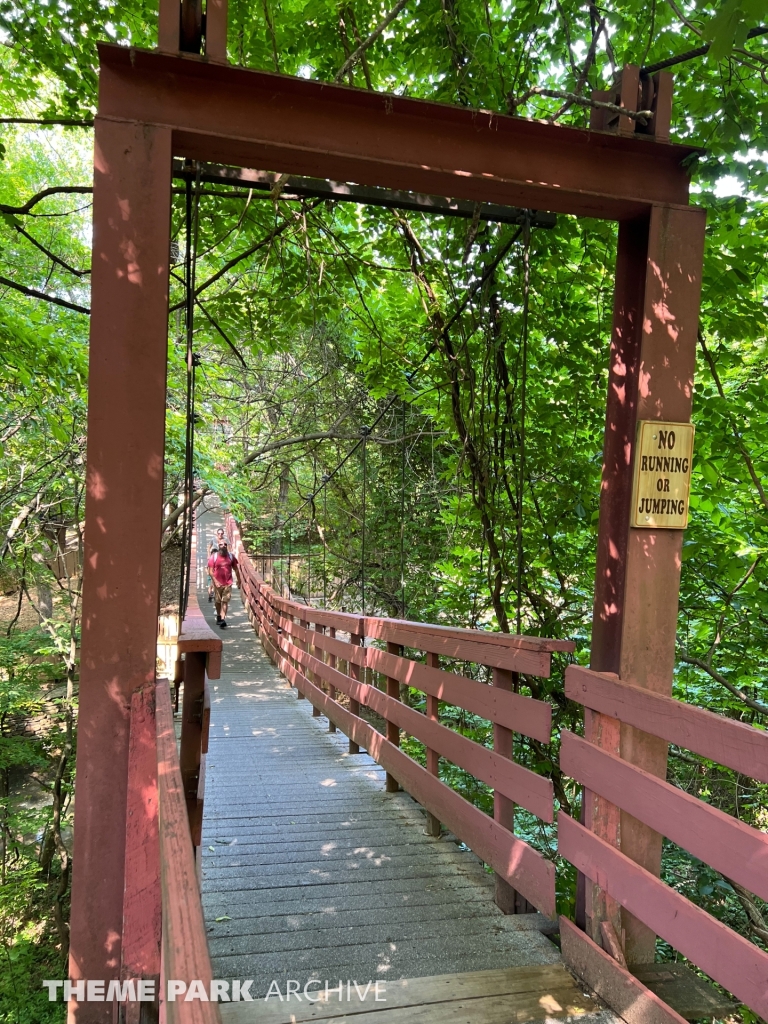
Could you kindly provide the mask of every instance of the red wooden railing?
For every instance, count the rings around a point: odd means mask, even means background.
[[[158,679],[156,685],[137,689],[131,703],[125,877],[121,978],[155,980],[159,999],[153,1011],[144,1003],[125,1002],[120,1020],[130,1024],[153,1020],[173,1024],[221,1024],[217,1004],[198,1000],[165,1000],[168,980],[199,983],[210,992],[211,967],[200,895],[200,848],[210,703],[207,681],[220,676],[222,641],[207,625],[192,593],[178,641],[176,696],[180,682],[184,683],[180,745],[177,741],[171,691],[168,679]]]
[[[245,606],[268,654],[303,697],[348,735],[352,752],[363,746],[387,771],[388,789],[399,783],[426,808],[431,830],[443,821],[497,872],[497,900],[504,910],[527,909],[525,899],[550,917],[554,917],[554,865],[513,835],[513,807],[517,802],[545,821],[552,821],[553,793],[549,782],[512,761],[512,731],[550,742],[550,705],[513,693],[514,672],[548,677],[552,651],[573,651],[572,643],[495,634],[319,610],[278,596],[259,575],[243,548],[235,520],[227,516],[227,527],[241,563]],[[763,899],[768,900],[768,836],[723,813],[619,756],[621,723],[701,755],[753,778],[768,782],[768,733],[639,687],[613,676],[572,665],[566,671],[565,694],[595,716],[588,732],[594,743],[565,730],[561,735],[560,769],[584,787],[585,818],[583,825],[561,811],[558,816],[558,851],[589,880],[586,932],[560,917],[562,956],[595,992],[631,1024],[682,1024],[682,1018],[627,970],[623,953],[621,907],[655,932],[762,1018],[768,1020],[768,954],[686,899],[620,850],[620,814],[622,810]],[[495,789],[493,821],[436,778],[441,755]],[[480,715],[494,724],[493,751],[439,724],[438,700]],[[441,656],[490,667],[492,687],[441,669]],[[401,729],[422,741],[428,750],[426,770],[398,749]],[[426,716],[399,702],[400,683],[426,693]],[[386,722],[385,737],[359,716],[362,705],[378,713]],[[366,669],[383,674],[387,692],[364,682]],[[404,649],[426,652],[426,665],[404,655]],[[365,645],[365,638],[386,642],[387,650]],[[335,699],[339,691],[348,697],[348,710]]]
[[[756,779],[768,782],[768,733],[638,687],[612,676],[571,665],[566,672],[565,695],[605,718],[600,747],[565,730],[561,736],[561,770],[585,786],[585,804],[589,806],[593,793],[607,803],[590,829],[561,812],[558,817],[558,851],[617,905],[627,910],[765,1020],[768,1016],[768,954],[690,901],[620,851],[615,831],[605,824],[618,820],[618,808],[629,814],[761,898],[768,901],[768,836],[620,758],[614,750],[620,722],[692,751]],[[562,931],[564,952],[585,966],[586,979],[599,994],[610,995],[599,987],[621,985],[621,963],[606,964],[592,951],[589,937],[566,923]]]
[[[496,634],[322,610],[282,598],[260,578],[241,543],[236,522],[228,516],[227,523],[233,548],[239,557],[245,602],[267,652],[299,694],[348,736],[352,753],[364,748],[387,771],[387,789],[404,788],[427,810],[429,828],[434,834],[442,821],[496,872],[498,901],[504,910],[526,909],[525,900],[551,918],[555,917],[555,864],[513,834],[514,804],[521,805],[547,823],[553,821],[553,788],[550,781],[514,762],[512,739],[515,731],[549,744],[551,737],[551,705],[514,692],[514,672],[546,677],[550,674],[552,651],[573,651],[573,642]],[[438,778],[438,759],[442,756],[494,789],[494,818],[489,817]],[[438,701],[481,715],[493,723],[494,741],[492,750],[439,723]],[[470,662],[491,669],[492,687],[440,668],[440,657]],[[427,752],[426,769],[400,749],[401,730],[423,743]],[[422,691],[428,701],[425,715],[400,701],[400,684]],[[385,736],[360,715],[363,706],[378,714],[386,724]],[[386,692],[365,681],[366,669],[380,674],[386,681]],[[426,665],[405,655],[404,650],[426,653]],[[387,651],[365,644],[366,638],[386,642]],[[348,698],[348,708],[337,700],[339,692]]]

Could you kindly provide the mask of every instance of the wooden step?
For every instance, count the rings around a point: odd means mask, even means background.
[[[630,968],[632,974],[648,988],[662,999],[686,1020],[696,1020],[704,1018],[723,1018],[736,1013],[739,1004],[717,990],[714,985],[697,975],[687,964],[678,962],[634,965]]]
[[[374,984],[366,991],[367,978],[355,991],[354,981],[350,983],[350,997],[347,1001],[346,978],[341,1002],[331,986],[339,982],[330,981],[328,1002],[322,989],[318,1001],[310,1004],[302,994],[300,1002],[294,996],[287,1002],[285,982],[280,983],[283,1000],[274,995],[269,1000],[220,1004],[222,1024],[297,1024],[326,1021],[330,1024],[521,1024],[526,1021],[563,1017],[598,1012],[602,1006],[584,993],[561,963],[383,982],[379,986],[379,1002],[375,1001]]]

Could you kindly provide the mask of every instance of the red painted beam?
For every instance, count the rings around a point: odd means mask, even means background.
[[[699,859],[737,882],[764,900],[768,900],[768,836],[733,817],[608,752],[595,746],[565,729],[561,735],[560,767],[566,775],[604,797]]]
[[[747,724],[639,687],[618,679],[614,674],[595,672],[582,666],[572,665],[567,668],[565,676],[565,696],[607,717],[611,717],[724,765],[745,775],[768,783],[768,733]]]
[[[99,113],[103,116],[172,127],[174,154],[196,159],[320,177],[585,216],[623,219],[644,213],[652,204],[687,204],[689,177],[683,162],[694,150],[637,136],[631,138],[383,94],[208,62],[192,55],[176,56],[101,43]]]

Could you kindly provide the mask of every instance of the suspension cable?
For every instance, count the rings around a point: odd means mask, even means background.
[[[366,594],[365,555],[366,533],[366,505],[367,483],[367,439],[370,428],[365,426],[361,428],[362,438],[362,523],[361,546],[361,569],[362,613],[364,617],[366,613]]]
[[[323,477],[323,567],[323,608],[327,609],[327,569],[326,562],[327,540],[327,485],[329,478],[325,473]]]
[[[186,181],[185,198],[185,225],[186,247],[185,261],[186,335],[186,405],[184,483],[184,510],[182,522],[181,565],[179,599],[179,626],[183,620],[187,609],[192,569],[191,554],[193,525],[194,467],[195,368],[197,364],[193,351],[194,325],[194,298],[199,220],[200,176],[201,169],[199,162],[196,166],[195,193],[193,198],[191,177]]]
[[[401,588],[402,618],[406,619],[406,596],[405,573],[404,542],[405,534],[405,489],[406,467],[406,448],[405,444],[406,428],[406,412],[407,404],[403,398],[402,413],[401,477],[400,537],[400,566]]]
[[[525,462],[527,381],[529,299],[530,291],[530,217],[527,211],[524,230],[522,260],[523,264],[523,300],[521,342],[521,374],[519,440],[519,474],[517,520],[517,588],[516,619],[517,633],[522,634],[522,587],[524,556],[523,533],[523,497],[526,468]]]

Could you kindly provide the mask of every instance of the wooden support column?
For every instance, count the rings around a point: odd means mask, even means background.
[[[111,980],[120,974],[123,911],[130,703],[133,691],[155,680],[163,489],[171,175],[171,130],[96,118],[95,132],[92,309],[90,331],[87,481],[79,721],[71,926],[70,977]],[[70,1020],[82,1024],[111,1021],[111,1005],[88,1002],[70,1006]]]
[[[349,668],[349,675],[357,681],[361,681],[362,675],[361,667],[350,660],[348,664]],[[350,636],[350,643],[354,646],[362,646],[364,642],[364,637],[359,634],[352,633]],[[349,709],[352,714],[359,716],[360,712],[360,705],[358,701],[350,698],[349,705]],[[348,752],[351,754],[356,754],[360,752],[359,745],[350,738],[349,741]]]
[[[324,691],[325,687],[323,681],[314,673],[309,673],[309,679]],[[316,648],[314,644],[310,643],[309,648],[309,653],[313,656],[317,657],[319,652],[321,658],[323,653],[319,648]],[[321,717],[321,712],[319,708],[313,705],[313,717]],[[325,627],[315,624],[313,632],[323,633]]]
[[[697,208],[653,206],[650,218],[620,224],[606,422],[593,624],[591,668],[616,673],[623,679],[668,696],[672,691],[683,531],[629,528],[636,421],[654,419],[681,422],[690,421],[703,256],[705,212]],[[587,791],[584,801],[584,823],[655,875],[661,872],[661,835]],[[634,729],[588,711],[585,715],[585,737],[660,778],[666,775],[667,743]],[[655,934],[626,912],[621,910],[617,936],[623,928],[627,963],[653,962],[655,949]],[[601,943],[601,920],[618,921],[619,909],[587,882],[584,906],[585,927],[595,942]]]
[[[386,738],[398,748],[400,744],[400,729],[396,724],[387,720],[386,727]],[[400,701],[400,685],[397,679],[386,677],[386,693],[390,698]],[[385,788],[387,792],[397,792],[401,789],[394,776],[387,772],[385,782]],[[387,642],[387,652],[397,656],[402,656],[403,648],[401,644]]]
[[[434,776],[439,778],[439,754],[427,746],[426,753],[426,765],[428,772]],[[439,722],[439,698],[427,693],[426,700],[426,708],[427,716],[431,721]],[[426,834],[438,838],[441,834],[441,823],[435,815],[427,810]],[[432,652],[427,652],[427,666],[440,670],[440,656]]]
[[[510,914],[534,912],[535,908],[501,876],[495,872],[495,901],[504,914]],[[494,790],[494,820],[514,834],[514,803],[508,798]],[[514,732],[494,723],[493,730],[493,748],[496,753],[506,758],[513,759]],[[497,688],[510,691],[515,689],[514,673],[508,669],[493,668],[492,673],[492,684]]]
[[[297,638],[295,641],[297,647],[308,652],[310,646]],[[303,673],[304,669],[295,659],[291,659],[294,666],[297,670]],[[309,630],[309,622],[305,620],[300,620],[299,625],[303,628]],[[306,699],[300,689],[297,686],[297,699]],[[292,616],[290,621],[294,621]]]

